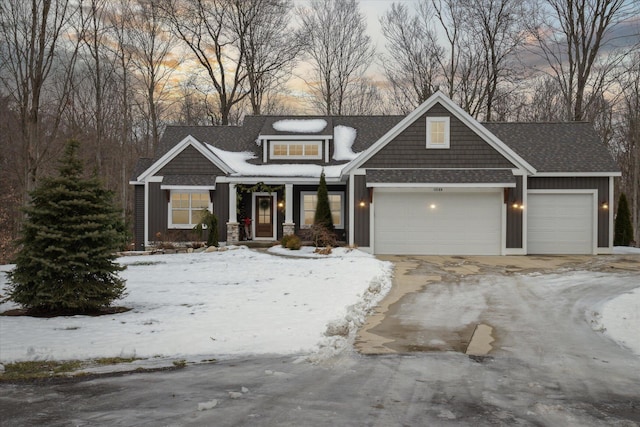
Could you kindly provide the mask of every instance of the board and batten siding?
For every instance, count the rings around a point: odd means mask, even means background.
[[[223,176],[226,174],[218,168],[200,153],[197,149],[192,146],[188,146],[159,171],[155,174],[158,176],[169,175],[206,175]]]
[[[366,176],[362,175],[356,175],[353,177],[354,181],[354,194],[353,198],[354,204],[354,244],[363,247],[370,247],[370,199],[369,190],[366,186]],[[365,207],[360,206],[360,201],[365,201]]]
[[[507,212],[506,221],[507,221],[506,230],[506,247],[510,249],[520,249],[523,245],[523,210],[519,208],[513,208],[513,204],[517,202],[520,206],[523,202],[523,189],[522,182],[523,178],[520,176],[516,176],[516,188],[507,188],[507,199],[505,200]]]
[[[213,207],[213,212],[217,219],[218,231],[218,239],[223,242],[227,240],[227,227],[226,225],[229,220],[229,183],[216,183],[216,189],[213,193],[212,197]]]
[[[378,169],[389,168],[511,168],[515,166],[439,103],[438,103],[408,127],[373,156],[361,167]],[[450,149],[426,149],[426,117],[450,117]]]
[[[145,204],[145,192],[144,185],[134,185],[134,222],[135,226],[134,233],[134,242],[135,246],[134,250],[139,251],[145,249]]]
[[[168,225],[168,200],[166,192],[161,189],[161,182],[148,182],[148,201],[149,205],[148,212],[148,237],[149,241],[155,241],[159,240],[157,234],[160,233],[161,237],[166,237]]]
[[[586,190],[594,189],[598,191],[597,207],[598,213],[597,226],[598,234],[597,241],[597,246],[603,248],[609,247],[609,211],[601,207],[602,202],[609,200],[609,177],[533,177],[528,179],[528,189],[533,190],[539,190],[543,189],[552,190],[556,189],[569,190],[573,189]]]

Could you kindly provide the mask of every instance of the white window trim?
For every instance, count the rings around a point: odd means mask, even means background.
[[[205,191],[190,189],[172,189],[169,196],[168,211],[167,217],[168,229],[192,229],[198,224],[174,224],[172,220],[173,220],[172,209],[172,197],[173,193],[177,193],[202,194],[206,193],[209,197],[209,201],[208,210],[213,213],[213,205],[209,191]],[[191,206],[188,211],[191,213]],[[190,220],[192,215],[189,215]]]
[[[450,117],[426,117],[426,148],[431,149],[450,149]],[[431,140],[431,128],[432,124],[438,122],[444,122],[445,126],[444,133],[444,144],[432,143]]]
[[[276,141],[270,141],[269,147],[270,146],[269,150],[270,158],[278,160],[279,159],[314,160],[323,158],[322,141],[318,140],[314,140],[306,141],[303,140],[299,141],[288,141],[274,140]],[[287,153],[291,145],[316,145],[318,148],[318,154],[313,156],[285,155],[274,155],[274,149],[275,145],[287,145]]]
[[[328,195],[339,195],[341,200],[340,212],[341,218],[341,224],[334,224],[334,228],[339,229],[345,229],[345,191],[328,191]],[[300,191],[300,229],[306,229],[311,226],[304,224],[304,195],[317,195],[317,192],[311,191]]]

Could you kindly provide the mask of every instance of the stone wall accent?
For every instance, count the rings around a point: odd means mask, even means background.
[[[295,234],[295,223],[283,223],[283,236]]]
[[[226,222],[227,230],[227,244],[237,244],[239,241],[239,233],[240,231],[238,222],[228,222],[227,224]]]

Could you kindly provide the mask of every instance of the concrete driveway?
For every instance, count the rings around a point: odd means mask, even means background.
[[[360,353],[369,355],[434,351],[455,351],[478,355],[494,354],[506,345],[505,338],[516,333],[518,320],[531,323],[531,334],[543,333],[545,311],[566,313],[575,301],[571,300],[564,306],[557,307],[553,301],[544,301],[534,295],[532,288],[521,283],[526,276],[567,274],[572,271],[586,271],[608,273],[640,272],[640,255],[612,255],[608,256],[383,256],[379,258],[395,263],[394,287],[358,333],[355,346]],[[591,290],[580,288],[575,296],[579,298],[615,295],[615,289],[595,288]],[[635,279],[623,280],[622,289],[640,287],[640,276]],[[458,299],[460,304],[452,304],[448,297]],[[445,306],[447,311],[438,310],[437,303]],[[543,296],[558,298],[553,293]]]

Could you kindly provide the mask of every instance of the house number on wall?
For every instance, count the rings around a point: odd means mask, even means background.
[[[433,188],[433,191],[436,192],[443,192],[443,188]]]

